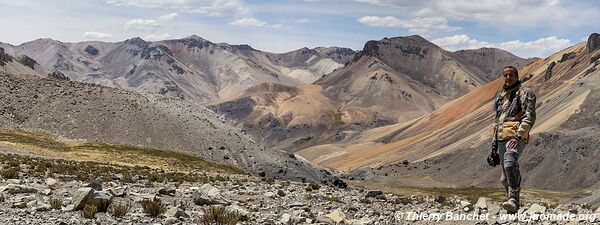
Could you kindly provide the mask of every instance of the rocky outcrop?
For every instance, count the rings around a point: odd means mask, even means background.
[[[96,56],[99,52],[99,50],[93,46],[92,45],[88,45],[84,50],[84,52],[85,52],[92,56]]]
[[[59,71],[55,71],[53,72],[48,74],[48,77],[54,79],[64,81],[69,81],[70,79],[61,72]]]
[[[18,61],[25,66],[26,66],[32,69],[36,69],[34,68],[37,63],[35,60],[25,55],[21,55],[19,56],[18,57]]]
[[[548,66],[544,75],[544,81],[547,81],[551,79],[552,75],[552,71],[554,67],[556,64],[556,62],[551,62]]]
[[[0,48],[0,66],[5,66],[7,62],[12,62],[13,60],[12,56],[8,55],[3,48]]]
[[[596,33],[593,33],[588,37],[586,47],[588,53],[592,52],[600,48],[600,34]]]

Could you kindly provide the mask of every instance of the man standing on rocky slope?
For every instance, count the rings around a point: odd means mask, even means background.
[[[522,86],[521,82],[518,78],[518,70],[512,66],[506,66],[503,71],[504,83],[503,87],[498,93],[494,101],[495,121],[493,136],[492,155],[496,154],[499,156],[502,169],[501,183],[505,186],[507,194],[508,200],[502,204],[502,207],[511,213],[517,212],[519,208],[519,199],[521,178],[519,170],[518,158],[522,155],[523,150],[529,139],[529,132],[531,128],[535,123],[536,115],[535,111],[536,97],[533,91],[529,88]]]

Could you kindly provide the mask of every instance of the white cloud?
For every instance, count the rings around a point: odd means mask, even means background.
[[[172,20],[179,15],[177,14],[179,13],[175,12],[173,13],[167,14],[159,17],[158,20],[163,21],[167,21]]]
[[[229,23],[230,25],[243,26],[251,26],[262,27],[267,25],[267,23],[263,21],[261,21],[255,18],[242,18],[233,21]]]
[[[85,32],[81,35],[85,38],[88,39],[104,39],[113,37],[113,35],[107,33],[97,32],[89,31],[91,32]]]
[[[402,7],[411,5],[420,4],[420,1],[408,0],[353,0],[356,2],[366,3],[370,4],[386,6]]]
[[[519,40],[515,40],[503,42],[493,43],[482,41],[472,38],[465,34],[457,35],[434,39],[432,42],[447,50],[454,51],[464,49],[475,49],[483,47],[493,47],[505,50],[522,57],[545,57],[553,53],[573,45],[569,39],[562,39],[552,36],[541,38],[531,41],[526,42]]]
[[[309,18],[302,18],[295,21],[297,23],[310,23],[314,22],[314,20]]]
[[[145,36],[144,39],[144,40],[153,41],[158,41],[167,39],[171,37],[168,32],[163,34],[157,35],[153,34]]]
[[[519,54],[527,55],[527,57],[536,56],[547,56],[555,52],[564,49],[574,44],[568,39],[560,39],[554,36],[542,38],[532,41],[528,42],[524,42],[519,40],[510,41],[501,43],[497,45],[500,48],[512,52]]]
[[[175,13],[172,13],[160,16],[158,19],[143,19],[139,18],[128,21],[125,25],[126,30],[127,29],[134,30],[141,30],[150,31],[155,30],[158,28],[165,22],[172,20],[178,16],[178,13],[174,12]]]
[[[180,11],[198,13],[210,16],[238,16],[247,14],[249,10],[247,6],[240,0],[107,0],[106,3],[117,6],[123,6],[145,8],[161,8]]]
[[[600,20],[600,14],[597,14],[599,8],[590,3],[572,2],[570,1],[566,3],[559,0],[508,0],[504,1],[492,0],[481,0],[475,2],[471,0],[451,0],[446,1],[428,0],[417,1],[403,0],[353,0],[359,2],[387,7],[407,7],[413,12],[406,16],[430,18],[428,17],[442,17],[452,21],[466,21],[484,24],[488,26],[493,26],[502,30],[518,32],[520,30],[525,30],[542,27],[548,29],[553,29],[557,31],[563,31],[565,27],[589,27],[594,25],[594,21]]]
[[[374,27],[386,27],[401,28],[408,29],[409,32],[415,34],[426,34],[435,31],[449,32],[458,30],[461,28],[457,27],[450,26],[445,18],[441,17],[419,17],[413,18],[409,20],[403,20],[393,16],[377,17],[379,16],[365,16],[357,20],[358,22]]]
[[[456,35],[439,38],[432,40],[432,42],[438,45],[447,50],[454,51],[464,49],[475,49],[483,47],[489,47],[493,46],[490,43],[470,38],[467,34],[461,34],[460,35]]]

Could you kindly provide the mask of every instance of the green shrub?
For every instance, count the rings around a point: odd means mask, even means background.
[[[311,183],[304,189],[307,191],[319,190],[321,187],[321,185],[317,183]]]
[[[234,212],[226,211],[224,207],[217,206],[213,206],[206,210],[201,220],[204,225],[235,225],[238,221],[240,219],[240,215],[238,213]]]
[[[141,203],[144,212],[149,215],[153,217],[156,217],[162,214],[166,211],[166,207],[159,198],[154,197],[153,199],[149,200],[143,200]]]
[[[110,214],[114,217],[122,217],[126,215],[130,208],[130,204],[128,203],[114,203],[116,204],[112,204],[109,211],[110,211]]]
[[[326,196],[328,197],[324,197],[329,201],[332,202],[343,203],[343,202],[340,197],[334,196]]]
[[[358,201],[361,203],[366,204],[372,204],[372,200],[367,198],[362,198]]]
[[[94,218],[96,213],[97,213],[97,206],[96,206],[92,204],[85,204],[87,205],[83,208],[82,213],[83,217],[86,218],[90,219]]]
[[[62,207],[62,200],[58,198],[53,198],[51,199],[50,200],[50,204],[54,210],[55,209],[60,210]]]
[[[16,166],[18,167],[10,167],[5,169],[1,171],[0,172],[0,176],[1,176],[6,179],[19,179],[20,167]]]

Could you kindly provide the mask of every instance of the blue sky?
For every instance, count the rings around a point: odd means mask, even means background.
[[[591,33],[600,31],[600,3],[596,1],[532,0],[482,0],[478,1],[456,0],[437,1],[433,0],[284,0],[278,1],[238,0],[64,0],[47,1],[37,0],[8,1],[0,0],[0,41],[17,44],[44,37],[70,42],[89,40],[118,41],[137,36],[149,40],[156,40],[180,38],[194,34],[215,42],[224,42],[232,44],[248,44],[259,50],[275,52],[286,52],[304,47],[333,46],[349,47],[360,51],[367,40],[379,40],[383,38],[418,34],[448,50],[488,47],[498,47],[512,52],[522,57],[542,57],[569,46],[583,41]]]

